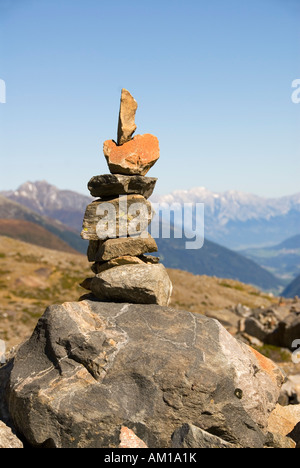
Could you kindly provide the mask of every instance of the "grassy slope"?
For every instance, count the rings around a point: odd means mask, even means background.
[[[18,220],[12,219],[0,219],[0,236],[6,236],[15,239],[30,243],[38,246],[48,248],[54,250],[75,254],[79,253],[73,249],[65,242],[58,237],[37,224],[27,221]]]
[[[32,332],[38,319],[43,313],[47,306],[52,304],[78,300],[86,292],[78,284],[91,274],[86,256],[58,252],[29,244],[9,238],[0,236],[0,339],[6,340],[8,347],[16,345],[28,337]],[[268,306],[273,303],[273,299],[261,293],[252,287],[235,281],[195,275],[180,270],[168,270],[174,286],[171,306],[178,308],[209,315],[215,311],[222,311],[215,315],[219,318],[228,312],[224,311],[240,303],[251,307]]]

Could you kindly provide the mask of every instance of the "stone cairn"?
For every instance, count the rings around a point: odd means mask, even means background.
[[[86,208],[81,237],[89,241],[88,252],[88,260],[93,263],[91,268],[95,276],[84,281],[81,286],[90,291],[98,299],[102,301],[147,304],[169,305],[172,289],[172,285],[165,267],[159,263],[159,258],[146,254],[157,252],[157,244],[147,230],[154,214],[149,198],[153,192],[157,179],[145,176],[159,158],[160,151],[158,139],[150,134],[132,136],[136,130],[135,117],[138,104],[126,89],[122,89],[120,106],[117,143],[112,140],[104,141],[103,151],[111,173],[92,177],[87,186],[92,196],[98,198]]]

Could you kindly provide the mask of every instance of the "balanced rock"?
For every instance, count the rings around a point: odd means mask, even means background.
[[[129,255],[133,257],[139,256],[145,253],[150,253],[157,252],[158,248],[156,243],[152,236],[147,233],[143,236],[130,237],[124,238],[109,239],[103,243],[102,242],[99,249],[97,252],[93,261],[99,262],[104,261],[108,261],[120,257]]]
[[[134,194],[138,194],[144,196],[147,200],[152,194],[158,178],[154,178],[139,176],[127,176],[119,174],[106,174],[104,175],[95,176],[88,182],[88,188],[92,196],[102,198],[114,197],[119,195]]]
[[[106,303],[86,301],[51,306],[40,319],[31,338],[18,349],[12,364],[6,392],[6,401],[17,432],[35,447],[72,448],[119,448],[121,426],[129,428],[150,448],[172,448],[172,433],[185,424],[190,424],[233,444],[244,447],[263,447],[270,413],[275,408],[283,378],[282,374],[276,365],[230,335],[217,321],[198,314],[155,305],[142,305]]]
[[[158,139],[150,134],[132,136],[136,129],[135,118],[137,103],[126,89],[122,89],[117,142],[110,140],[104,141],[103,150],[111,174],[100,175],[93,177],[88,184],[91,195],[100,198],[88,205],[85,213],[81,235],[83,239],[89,240],[87,255],[89,261],[94,263],[91,268],[96,277],[86,279],[81,283],[82,287],[91,291],[99,300],[108,301],[150,304],[169,305],[172,289],[172,285],[165,268],[159,264],[159,259],[142,256],[148,253],[157,252],[157,244],[147,231],[154,214],[151,203],[147,200],[153,192],[157,179],[144,176],[159,158],[160,153]]]
[[[132,96],[129,91],[123,88],[121,94],[120,109],[119,113],[118,134],[118,139],[117,141],[118,145],[122,145],[130,140],[137,127],[135,124],[135,117],[136,111],[138,106],[136,100]]]
[[[111,238],[115,238],[123,236],[139,234],[146,230],[153,217],[152,204],[140,195],[126,195],[108,200],[96,200],[87,206],[83,222],[83,228],[81,234],[82,238],[88,240],[105,240]]]
[[[159,158],[160,154],[158,138],[150,134],[145,134],[143,135],[137,135],[131,140],[119,147],[113,140],[108,140],[104,142],[103,149],[111,174],[139,175],[144,176]]]
[[[132,264],[124,265],[103,271],[95,276],[88,287],[99,300],[106,301],[124,302],[142,304],[157,304],[161,306],[165,306],[169,305],[172,292],[172,284],[165,268],[162,264],[152,265],[142,264]]]

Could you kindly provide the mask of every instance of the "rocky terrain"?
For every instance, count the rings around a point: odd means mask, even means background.
[[[45,369],[56,360],[61,362],[63,375],[62,386],[65,378],[72,382],[74,393],[82,405],[71,425],[78,427],[68,441],[56,428],[49,419],[49,433],[40,430],[46,412],[54,421],[58,418],[53,407],[44,407],[37,401],[40,413],[35,414],[34,428],[23,427],[23,422],[14,417],[19,432],[26,433],[26,444],[37,446],[118,446],[124,434],[130,431],[130,440],[135,437],[146,446],[187,447],[263,446],[274,445],[294,447],[298,439],[285,438],[295,429],[300,395],[300,364],[293,363],[293,350],[281,347],[287,343],[270,344],[250,326],[255,318],[260,324],[257,329],[274,327],[291,315],[296,319],[300,304],[292,300],[283,300],[264,294],[250,286],[231,280],[195,275],[177,270],[168,270],[174,289],[170,308],[155,306],[121,306],[90,301],[76,302],[85,291],[78,285],[90,268],[86,257],[54,251],[0,236],[1,304],[0,339],[7,340],[7,350],[15,353],[21,343],[30,337],[45,309],[51,305],[28,344],[20,348],[16,363],[15,376],[25,372],[44,372],[31,367],[43,361],[42,355],[38,358],[36,345],[40,347],[40,354],[45,346],[40,330],[50,327],[45,336],[53,335],[53,344],[49,345],[57,356],[48,354],[49,364],[45,363]],[[221,402],[214,409],[203,401],[204,408],[197,419],[191,414],[188,418],[184,408],[191,408],[197,393],[186,396],[188,385],[202,388],[203,382],[194,376],[192,383],[173,382],[174,373],[169,372],[169,382],[163,380],[157,388],[157,380],[150,384],[149,375],[144,375],[141,368],[136,368],[137,362],[129,357],[122,357],[126,360],[127,377],[116,368],[126,361],[115,361],[127,339],[125,333],[130,333],[133,346],[140,346],[135,337],[141,333],[145,339],[149,330],[149,345],[143,340],[146,355],[150,348],[156,353],[153,340],[158,340],[160,353],[167,352],[169,357],[160,357],[161,362],[173,356],[174,363],[184,359],[192,365],[196,353],[200,354],[210,349],[212,363],[206,361],[205,366],[216,365],[216,358],[224,367],[225,359],[235,359],[236,355],[229,358],[227,352],[243,353],[243,359],[257,360],[255,365],[269,370],[279,376],[281,371],[289,376],[287,382],[274,387],[274,400],[267,413],[253,412],[249,401],[242,399],[242,407],[236,406],[240,399],[230,392],[230,384],[244,393],[242,382],[229,383],[230,370],[226,371],[228,383],[221,385],[222,373],[212,374],[212,367],[200,375],[215,375],[223,389],[220,395],[207,388],[207,399]],[[125,381],[124,395],[134,395],[127,414],[118,419],[106,420],[100,407],[91,409],[91,417],[75,422],[98,385],[102,367],[105,374],[111,369],[111,382],[104,385],[117,385],[120,379]],[[163,407],[155,409],[164,416],[154,428],[145,417],[142,425],[136,422],[147,398],[162,400],[158,393],[150,394],[154,389],[162,394]],[[0,411],[5,422],[11,424],[8,414],[21,414],[18,409],[26,397],[27,388],[15,387],[10,398],[10,411],[5,405]],[[20,442],[4,424],[0,429],[0,439],[7,445],[20,446]],[[102,355],[97,333],[104,337],[102,325],[93,324],[97,317],[109,325],[106,339],[108,347]],[[55,373],[48,375],[57,391],[50,398],[64,406],[67,402],[55,383],[61,380]],[[195,319],[201,333],[202,351],[196,351],[191,325]],[[54,316],[61,319],[60,344],[56,351],[56,339],[51,330]],[[219,344],[202,343],[205,327],[210,338],[215,333],[220,334]],[[103,439],[91,440],[90,435],[95,424],[103,428]],[[260,353],[251,356],[244,352],[249,344]],[[3,385],[11,368],[3,366],[1,377]],[[37,357],[23,366],[24,356],[29,356],[32,351]],[[237,425],[246,422],[253,429],[249,433]],[[34,379],[27,390],[35,394],[34,386],[41,383]],[[257,398],[264,398],[262,382],[256,381],[260,389]],[[115,394],[116,401],[106,402],[114,408],[121,395]],[[144,322],[137,321],[141,312],[138,307],[143,307]],[[94,339],[86,346],[87,336],[96,334]],[[260,352],[270,357],[277,365],[263,358]],[[171,348],[163,352],[162,343],[169,344]],[[44,380],[45,389],[51,387],[50,381]],[[237,345],[233,335],[246,345]],[[167,432],[163,420],[167,418],[169,424]],[[83,435],[79,439],[73,440],[75,433]],[[77,320],[77,331],[70,333]],[[129,346],[132,356],[138,352]],[[24,413],[22,421],[27,421],[29,416]],[[227,401],[228,409],[219,407]],[[74,353],[77,345],[81,350],[79,354]],[[215,317],[221,324],[216,328]],[[278,421],[282,424],[278,435]],[[70,425],[68,417],[63,424]],[[220,384],[211,382],[212,388]],[[286,406],[276,405],[277,400]],[[247,412],[240,418],[242,409]],[[264,412],[269,407],[263,403]],[[246,380],[253,378],[246,373]],[[68,355],[65,361],[61,353]],[[81,330],[86,330],[80,339]],[[224,346],[229,346],[225,355]],[[62,306],[66,300],[72,302]],[[179,355],[174,354],[178,346]],[[84,381],[88,387],[82,387]],[[66,416],[69,411],[66,405]],[[270,382],[265,385],[270,388]]]
[[[244,344],[237,341],[215,320],[197,314],[154,305],[117,304],[86,300],[81,302],[69,303],[49,307],[39,322],[31,339],[19,348],[10,369],[2,369],[2,380],[6,380],[5,372],[9,374],[4,405],[18,432],[34,447],[59,448],[118,448],[121,427],[128,427],[150,448],[167,448],[171,446],[173,433],[185,424],[192,424],[234,446],[258,448],[267,445],[269,416],[276,406],[284,376],[277,366]]]
[[[42,448],[118,448],[122,447],[181,448],[261,448],[266,447],[295,448],[299,441],[300,404],[296,399],[290,404],[288,387],[284,388],[285,374],[279,366],[242,341],[235,338],[216,320],[197,313],[154,305],[104,303],[97,300],[86,299],[79,302],[71,302],[50,306],[39,320],[31,338],[15,350],[13,359],[0,368],[0,416],[6,425],[0,427],[1,443],[13,447],[18,443],[11,432],[10,425],[27,446]],[[235,312],[241,315],[248,309],[241,308]]]

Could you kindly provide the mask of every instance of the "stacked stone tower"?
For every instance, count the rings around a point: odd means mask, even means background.
[[[159,158],[160,153],[158,139],[151,134],[137,135],[132,137],[136,129],[135,118],[137,103],[128,91],[123,89],[121,95],[117,142],[110,140],[104,142],[103,149],[110,173],[94,177],[87,183],[91,195],[98,198],[87,207],[83,222],[82,238],[89,241],[88,260],[93,263],[92,268],[95,277],[86,279],[81,285],[102,301],[168,305],[172,291],[172,285],[165,267],[159,263],[159,257],[146,255],[157,251],[157,244],[148,232],[147,229],[154,215],[151,204],[148,199],[153,192],[157,179],[145,176]]]

